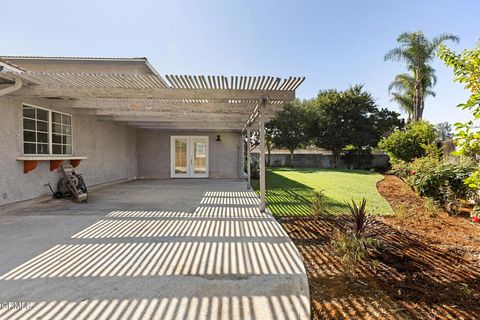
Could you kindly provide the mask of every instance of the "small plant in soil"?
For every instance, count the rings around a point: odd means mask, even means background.
[[[439,211],[438,202],[436,201],[432,198],[426,198],[424,201],[424,208],[427,213],[429,217],[434,218],[438,217],[439,213]]]
[[[316,220],[325,215],[326,213],[325,206],[326,208],[326,201],[327,199],[323,191],[324,190],[317,190],[312,193],[312,196],[310,202],[311,216]]]
[[[375,238],[377,234],[375,228],[376,220],[366,211],[366,199],[364,198],[358,206],[352,199],[352,204],[348,204],[349,209],[349,213],[346,218],[344,224],[338,229],[336,231],[332,241],[332,244],[336,249],[341,257],[347,270],[354,276],[356,276],[355,270],[361,263],[365,263],[372,252],[378,248],[379,244],[377,239]]]

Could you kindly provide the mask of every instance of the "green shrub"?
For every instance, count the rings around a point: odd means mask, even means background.
[[[473,172],[475,168],[471,163],[465,162],[454,163],[431,156],[420,158],[412,162],[410,174],[405,180],[411,186],[423,197],[428,197],[442,204],[456,201],[456,199],[470,199],[473,195],[473,191],[464,182]]]
[[[411,163],[406,162],[402,160],[400,160],[392,162],[392,165],[391,172],[397,176],[403,179],[405,179],[409,177],[412,173],[412,167]]]
[[[437,134],[434,125],[424,121],[418,121],[409,124],[404,129],[400,129],[395,131],[387,137],[382,139],[379,144],[379,146],[382,150],[386,151],[392,160],[401,160],[406,162],[410,162],[416,158],[424,157],[427,153],[428,146],[434,142]]]
[[[311,213],[314,219],[318,219],[319,218],[327,213],[325,208],[326,206],[326,202],[327,198],[324,193],[323,190],[316,190],[318,191],[313,191],[312,196],[310,201],[310,205]]]

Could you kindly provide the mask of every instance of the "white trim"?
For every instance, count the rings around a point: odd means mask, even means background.
[[[170,137],[170,178],[209,178],[209,136],[180,136],[176,135]],[[205,141],[206,145],[206,173],[194,173],[193,162],[193,145],[196,140],[200,140]],[[186,154],[187,160],[187,164],[186,173],[175,173],[175,161],[176,159],[175,140],[182,139],[186,140],[187,147]]]
[[[188,178],[190,175],[189,169],[189,165],[188,165],[190,157],[189,136],[171,136],[170,143],[170,151],[171,159],[170,164],[171,174],[171,178]],[[185,139],[186,141],[186,151],[187,165],[186,172],[184,173],[176,173],[175,170],[175,162],[176,158],[175,141],[178,139]]]
[[[74,141],[73,124],[73,118],[72,114],[67,113],[59,111],[52,109],[41,107],[34,104],[22,102],[22,147],[23,155],[28,156],[73,156],[74,152],[73,139]],[[23,137],[23,131],[38,132],[37,128],[33,131],[29,129],[25,129],[23,125],[23,119],[28,119],[36,121],[47,122],[48,150],[48,154],[30,154],[24,153],[25,149],[24,144],[27,143],[32,143],[27,141],[25,141]],[[53,154],[53,141],[52,137],[53,133],[53,124],[52,113],[59,113],[57,114],[65,115],[70,117],[70,123],[71,131],[70,135],[71,139],[71,153],[65,154]],[[38,118],[32,118],[23,116],[23,107],[25,106],[46,111],[48,112],[47,121],[41,120],[36,119]],[[39,144],[35,141],[35,145]],[[63,132],[59,134],[64,135]],[[63,126],[63,123],[59,124]],[[61,145],[67,145],[62,143]]]
[[[190,177],[193,178],[208,178],[209,176],[209,137],[207,136],[191,136],[189,137],[190,143],[190,147],[192,155],[191,156]],[[205,149],[206,163],[206,169],[205,173],[195,173],[194,170],[194,163],[193,165],[194,159],[193,160],[194,154],[194,143],[197,139],[197,141],[204,141],[206,146],[205,145],[206,151]]]
[[[84,160],[89,159],[85,156],[81,156],[53,155],[47,155],[41,156],[43,155],[39,155],[37,156],[20,156],[16,158],[16,160],[23,161],[27,160],[34,161],[39,161],[58,160]]]

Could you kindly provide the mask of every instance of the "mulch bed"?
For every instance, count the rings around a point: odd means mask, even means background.
[[[341,220],[337,217],[330,217],[314,220],[307,218],[284,218],[279,220],[302,254],[309,278],[313,319],[480,319],[480,225],[471,223],[466,217],[452,217],[441,211],[432,218],[422,199],[418,196],[399,179],[393,176],[387,176],[378,185],[379,191],[389,202],[395,211],[400,210],[405,212],[392,217],[379,218],[379,223],[381,248],[372,258],[373,264],[365,264],[358,267],[354,278],[348,271],[344,264],[331,245],[332,237]]]

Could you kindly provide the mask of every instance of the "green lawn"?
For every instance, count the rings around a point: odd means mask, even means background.
[[[383,215],[393,213],[393,211],[388,203],[378,192],[375,184],[382,179],[382,175],[372,172],[358,170],[336,169],[304,169],[276,168],[274,169],[267,169],[267,190],[266,197],[267,205],[271,213],[276,216],[304,216],[310,213],[308,201],[313,190],[323,190],[327,198],[327,211],[333,214],[337,214],[346,212],[347,208],[346,202],[351,202],[352,197],[355,201],[361,200],[365,196],[367,200],[367,206],[370,212]],[[258,180],[252,180],[252,187],[258,191]]]

